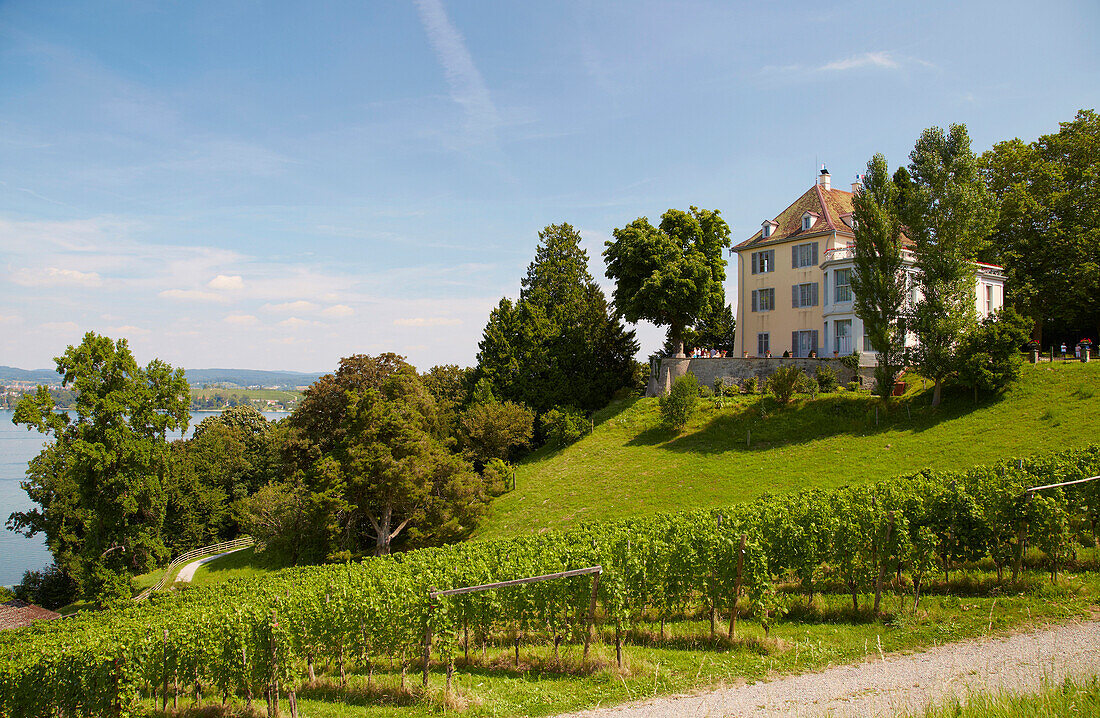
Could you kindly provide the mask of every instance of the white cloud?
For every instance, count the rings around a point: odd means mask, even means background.
[[[244,286],[242,277],[238,275],[227,276],[219,274],[207,283],[207,287],[218,290],[241,290]]]
[[[313,325],[317,322],[306,320],[296,317],[291,317],[277,323],[281,326],[295,329]]]
[[[823,71],[843,71],[865,67],[872,67],[884,69],[897,69],[901,66],[892,56],[890,52],[884,51],[857,54],[844,59],[828,63],[818,68]]]
[[[8,315],[0,314],[0,324],[17,324],[23,322],[23,318],[17,315]]]
[[[79,327],[75,322],[69,321],[64,322],[49,322],[42,324],[39,328],[47,332],[69,333],[79,331]]]
[[[393,320],[393,324],[397,326],[418,327],[451,326],[462,325],[462,320],[458,318],[444,317],[414,317],[412,318],[401,318]]]
[[[223,320],[223,322],[230,324],[242,326],[253,325],[258,322],[258,318],[253,315],[243,314],[227,315]]]
[[[262,310],[279,313],[308,313],[317,311],[320,307],[318,304],[303,300],[288,302],[277,304],[265,304],[262,308]]]
[[[349,306],[341,304],[335,304],[337,305],[330,306],[321,311],[321,315],[328,317],[347,317],[354,314],[354,310]]]
[[[121,336],[125,337],[136,336],[142,336],[150,334],[150,330],[140,327],[132,325],[121,325],[123,326],[109,327],[106,330],[108,335],[116,337]]]
[[[193,290],[171,289],[159,292],[158,296],[168,299],[184,301],[226,302],[227,298],[219,294],[202,290]]]
[[[450,89],[452,99],[464,109],[467,120],[467,131],[474,141],[493,141],[496,127],[500,124],[499,116],[484,80],[473,61],[462,35],[451,22],[440,0],[416,0],[419,15],[429,40],[444,70]]]
[[[14,282],[20,285],[29,287],[46,286],[72,286],[97,287],[103,284],[101,276],[95,272],[83,272],[78,270],[66,269],[55,267],[47,267],[39,270],[25,269],[18,270],[12,278]]]

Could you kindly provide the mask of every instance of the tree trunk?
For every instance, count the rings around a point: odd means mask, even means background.
[[[392,505],[387,503],[382,512],[376,540],[376,556],[384,556],[390,553],[390,529],[392,517]]]
[[[934,385],[934,389],[932,401],[931,407],[938,407],[941,401],[942,387],[942,379],[936,379]]]
[[[670,332],[675,350],[674,357],[679,358],[685,357],[683,338],[683,331],[684,325],[680,323],[674,322],[670,325]]]

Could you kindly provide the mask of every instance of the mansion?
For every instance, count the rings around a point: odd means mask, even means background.
[[[816,184],[773,219],[763,221],[760,232],[729,250],[739,256],[736,356],[781,356],[786,350],[796,357],[846,355],[859,351],[862,365],[874,365],[876,357],[864,334],[862,321],[855,315],[850,281],[854,266],[853,193],[859,189],[855,182],[849,191],[832,188],[829,172],[823,168]],[[975,304],[979,317],[986,317],[1003,307],[1005,275],[999,266],[976,263]],[[908,277],[913,278],[915,257],[911,249],[903,249],[903,260]],[[909,301],[914,304],[920,296],[912,279]],[[909,336],[906,343],[915,345],[915,337]]]

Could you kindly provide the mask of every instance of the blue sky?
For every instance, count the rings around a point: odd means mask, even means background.
[[[1083,3],[457,2],[438,0],[320,3],[200,2],[40,2],[0,1],[0,326],[0,364],[41,368],[89,329],[128,338],[141,362],[157,356],[177,366],[328,370],[349,353],[398,351],[422,368],[441,363],[473,364],[488,310],[503,296],[515,296],[543,226],[566,221],[581,229],[598,279],[607,287],[599,251],[616,226],[691,204],[721,210],[739,241],[808,188],[821,161],[844,187],[878,150],[900,165],[923,127],[965,122],[978,151],[1011,136],[1031,140],[1097,103],[1100,92],[1100,5]],[[659,329],[639,327],[644,355],[661,343]]]

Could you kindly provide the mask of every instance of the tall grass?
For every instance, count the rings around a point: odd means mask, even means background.
[[[911,714],[925,718],[1061,718],[1069,716],[1100,716],[1100,681],[1096,676],[1080,680],[1068,679],[1062,684],[1046,684],[1037,694],[979,693],[970,695],[965,702],[957,700],[926,709],[923,713]]]

